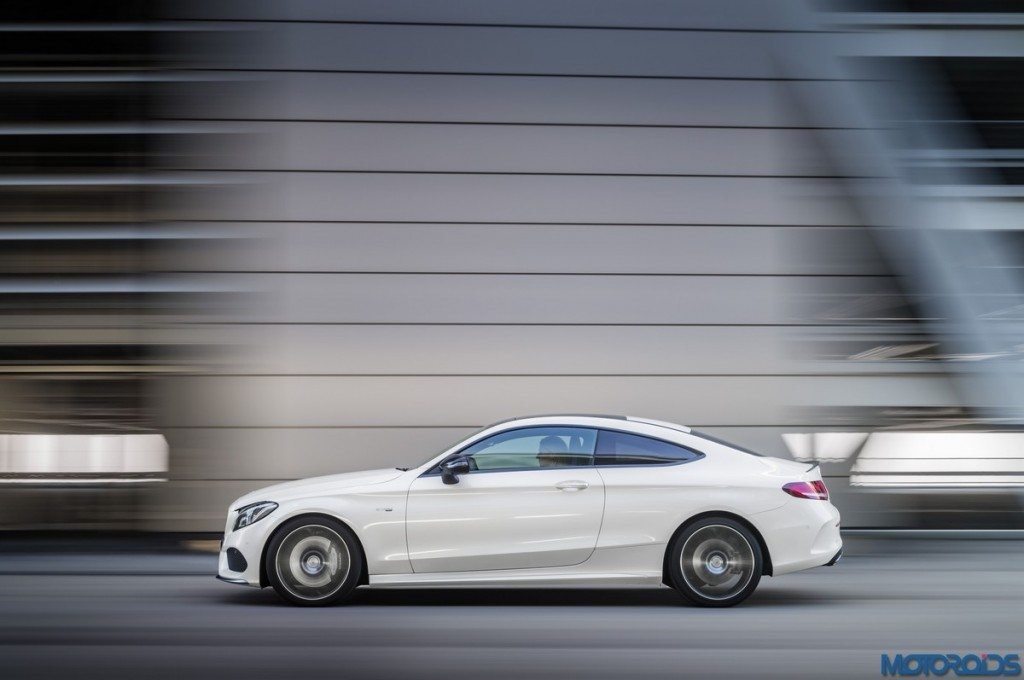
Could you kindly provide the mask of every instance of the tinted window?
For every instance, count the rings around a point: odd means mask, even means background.
[[[498,470],[590,466],[594,464],[593,459],[597,434],[595,430],[565,427],[540,427],[513,430],[500,433],[476,443],[460,453],[469,458],[472,470]]]
[[[599,435],[596,456],[597,464],[605,466],[624,465],[669,464],[691,461],[699,458],[703,455],[679,445],[638,435],[612,431],[601,431]]]

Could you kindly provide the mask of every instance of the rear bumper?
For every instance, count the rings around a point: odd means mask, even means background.
[[[825,566],[833,566],[838,563],[841,559],[843,555],[843,550],[841,547],[836,554],[832,558]]]
[[[843,547],[840,532],[840,516],[838,510],[828,502],[794,498],[780,507],[752,517],[766,541],[772,561],[772,574],[776,576],[815,567],[833,564],[838,561]]]

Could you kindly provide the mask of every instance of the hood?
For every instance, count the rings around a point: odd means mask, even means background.
[[[243,496],[234,502],[231,507],[235,508],[258,501],[278,501],[344,491],[348,489],[387,482],[403,474],[401,470],[393,468],[371,470],[315,477],[278,484],[258,489]]]

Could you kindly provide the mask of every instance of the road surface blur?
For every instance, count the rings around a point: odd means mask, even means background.
[[[285,605],[274,593],[215,582],[213,556],[199,553],[8,550],[0,554],[0,655],[3,678],[302,678],[484,678],[879,677],[881,652],[1020,652],[1024,639],[1024,540],[849,539],[848,556],[837,566],[763,580],[757,592],[737,609],[713,610],[686,606],[672,590],[525,590],[361,591],[350,606],[304,610]]]

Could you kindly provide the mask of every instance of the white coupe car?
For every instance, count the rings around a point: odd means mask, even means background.
[[[412,469],[393,468],[327,476],[275,485],[245,495],[230,506],[219,563],[219,580],[259,587],[270,585],[287,601],[301,605],[323,605],[345,601],[356,588],[458,587],[672,586],[695,605],[730,606],[751,595],[762,575],[778,575],[837,562],[842,552],[839,518],[817,467],[755,454],[680,425],[632,417],[574,415],[518,418],[488,426]]]

